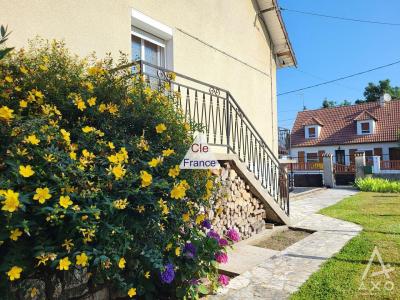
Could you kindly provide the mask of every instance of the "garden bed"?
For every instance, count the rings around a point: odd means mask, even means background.
[[[273,235],[260,240],[253,244],[255,246],[274,250],[281,251],[285,249],[295,243],[303,239],[313,233],[311,231],[294,228],[290,228],[287,230],[285,230]]]

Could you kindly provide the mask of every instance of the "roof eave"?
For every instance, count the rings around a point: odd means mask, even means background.
[[[263,21],[268,30],[271,39],[274,46],[274,53],[277,57],[278,67],[284,67],[297,66],[297,62],[296,57],[287,32],[283,19],[278,5],[277,0],[257,0],[258,5],[260,9],[259,13],[260,17]]]

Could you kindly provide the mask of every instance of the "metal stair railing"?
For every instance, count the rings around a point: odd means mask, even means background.
[[[186,122],[191,123],[201,124],[207,137],[208,144],[214,146],[225,147],[228,154],[232,153],[237,155],[240,161],[246,164],[248,170],[252,172],[261,185],[287,215],[289,215],[289,189],[287,172],[281,167],[278,160],[229,91],[158,66],[140,60],[122,67],[132,67],[134,72],[140,72],[144,77],[148,85],[153,88],[159,88],[167,83],[170,87],[167,92],[184,115]]]

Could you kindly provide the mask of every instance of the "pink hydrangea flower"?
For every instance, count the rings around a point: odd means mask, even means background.
[[[235,242],[238,242],[240,240],[240,236],[238,232],[234,229],[233,228],[229,229],[226,235],[229,239]]]
[[[228,261],[228,257],[226,253],[222,252],[218,252],[215,254],[215,258],[218,263],[227,263]]]
[[[228,276],[224,275],[219,275],[218,281],[221,285],[225,286],[229,284],[230,278]]]

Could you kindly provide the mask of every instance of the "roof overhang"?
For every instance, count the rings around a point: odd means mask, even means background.
[[[257,0],[259,8],[259,16],[264,22],[266,26],[274,47],[274,53],[277,58],[277,62],[279,67],[284,67],[297,66],[297,61],[288,36],[285,25],[282,18],[280,10],[278,5],[277,0]]]

